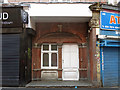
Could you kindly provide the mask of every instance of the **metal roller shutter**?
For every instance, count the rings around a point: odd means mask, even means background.
[[[18,34],[3,34],[2,37],[2,85],[5,86],[18,86],[19,84],[19,62],[20,50],[19,52],[20,46],[20,35]]]
[[[103,50],[104,65],[104,70],[102,71],[103,77],[103,86],[118,86],[118,63],[119,55],[119,51],[118,47],[104,47]]]

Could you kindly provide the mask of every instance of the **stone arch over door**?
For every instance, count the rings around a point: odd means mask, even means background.
[[[37,39],[36,43],[80,43],[84,41],[83,38],[82,38],[79,36],[72,33],[66,32],[51,32],[53,33],[48,33],[44,35],[43,35]]]

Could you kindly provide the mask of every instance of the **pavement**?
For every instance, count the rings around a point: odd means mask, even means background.
[[[6,88],[2,88],[2,90],[49,90],[47,89],[52,90],[120,90],[120,88],[28,88],[14,87],[10,87]]]
[[[29,83],[25,86],[28,88],[31,87],[29,88],[38,87],[58,87],[56,88],[61,87],[59,88],[64,87],[92,87],[93,86],[92,83],[91,83],[87,81],[33,81]]]
[[[120,90],[120,88],[116,87],[94,87],[92,83],[88,81],[33,81],[29,83],[24,87],[2,87],[2,89],[1,88],[0,86],[0,90],[48,90],[48,89],[51,90]]]

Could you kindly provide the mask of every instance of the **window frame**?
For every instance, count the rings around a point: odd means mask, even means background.
[[[43,44],[41,47],[41,69],[58,69],[58,46],[57,46],[57,50],[55,51],[54,49],[52,52],[51,47],[52,45],[58,45],[56,44]],[[47,67],[48,66],[43,66],[43,55],[44,53],[48,53],[49,55],[49,66]],[[57,55],[57,66],[51,66],[51,61],[52,63],[51,59],[51,55],[52,53],[56,53]],[[49,45],[49,50],[47,51],[45,50],[44,52],[43,48],[43,45]]]

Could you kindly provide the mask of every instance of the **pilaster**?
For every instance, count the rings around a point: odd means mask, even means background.
[[[97,39],[96,34],[97,36],[96,32],[99,32],[96,30],[99,30],[100,22],[100,3],[96,3],[94,4],[89,7],[92,12],[92,18],[89,23],[90,29],[89,41],[90,43],[89,42],[89,47],[90,61],[90,72],[91,80],[95,86],[99,86],[98,81],[100,80],[97,80],[97,76],[98,78],[97,73],[98,73],[97,70],[97,65],[96,50],[96,43]]]

